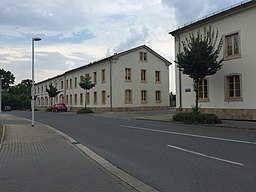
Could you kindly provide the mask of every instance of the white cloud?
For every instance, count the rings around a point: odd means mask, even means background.
[[[221,0],[211,1],[201,0],[197,1],[187,0],[183,1],[175,0],[144,0],[140,1],[134,0],[75,0],[71,1],[65,0],[25,0],[19,1],[15,0],[1,1],[0,8],[0,37],[1,41],[0,50],[0,67],[10,71],[15,74],[17,84],[24,79],[30,78],[31,74],[31,38],[34,36],[40,36],[43,40],[35,44],[36,61],[35,66],[36,73],[35,80],[40,81],[62,73],[63,71],[87,64],[90,62],[103,58],[107,55],[126,50],[142,44],[146,44],[161,55],[172,62],[174,59],[174,45],[173,38],[167,33],[185,22],[193,20],[204,15],[238,2],[235,0],[219,1]],[[173,65],[170,73],[171,85],[172,91],[174,88],[174,80]]]

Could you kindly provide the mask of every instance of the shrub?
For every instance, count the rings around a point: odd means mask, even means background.
[[[94,112],[90,109],[88,108],[84,108],[79,110],[78,109],[77,114],[84,114],[88,113],[92,113]]]
[[[52,110],[52,108],[50,107],[46,109],[45,108],[45,112],[51,112]]]
[[[214,114],[200,113],[178,113],[173,116],[173,120],[176,121],[182,122],[190,124],[196,123],[205,124],[216,124],[221,123],[220,119],[215,115]]]

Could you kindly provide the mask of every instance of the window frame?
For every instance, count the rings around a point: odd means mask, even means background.
[[[229,74],[225,76],[225,101],[241,101],[243,100],[242,93],[242,75],[237,73],[232,73],[234,74]],[[233,79],[234,84],[233,91],[233,95],[235,96],[230,96],[230,81],[229,81],[232,77]],[[239,77],[239,88],[240,89],[236,89],[237,84],[236,77]],[[239,90],[239,96],[237,96],[237,91]]]
[[[125,81],[131,81],[132,76],[131,78],[132,75],[131,74],[131,68],[125,68]]]
[[[141,90],[141,103],[147,103],[147,90]]]
[[[241,57],[241,44],[240,31],[234,31],[236,32],[232,32],[224,35],[224,51],[223,56],[224,54],[224,60],[239,58]],[[228,44],[229,46],[228,40],[229,42],[228,38],[230,37],[232,38],[231,43],[232,44],[231,47],[232,54],[229,55],[228,53],[229,51],[229,49]],[[235,53],[235,41],[234,39],[237,34],[237,43],[238,45],[237,44],[238,53]]]
[[[155,83],[159,83],[157,84],[161,83],[161,71],[155,71]]]
[[[155,93],[155,103],[161,103],[161,91],[160,90],[156,90]]]
[[[147,81],[146,74],[146,69],[141,69],[141,82],[146,82]]]
[[[199,79],[198,84],[198,97],[199,101],[209,101],[209,79],[207,78],[203,78],[205,79]],[[200,92],[200,82],[202,82],[202,91]],[[200,93],[202,94],[202,97],[200,97]],[[205,86],[207,89],[205,92],[205,90]],[[208,95],[206,96],[205,97],[205,93]]]
[[[125,92],[125,104],[131,104],[132,102],[132,90],[130,89],[126,89]]]

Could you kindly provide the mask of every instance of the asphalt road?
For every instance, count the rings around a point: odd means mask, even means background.
[[[133,120],[128,114],[119,118],[118,115],[109,113],[106,118],[104,115],[97,116],[79,115],[68,113],[36,112],[35,121],[41,122],[51,126],[65,133],[91,149],[115,165],[139,179],[161,191],[172,192],[226,192],[230,191],[235,192],[249,192],[256,191],[256,131],[211,127],[197,126],[158,122]],[[14,111],[10,113],[31,119],[31,112],[19,112]]]

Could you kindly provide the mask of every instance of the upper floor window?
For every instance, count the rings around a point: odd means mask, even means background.
[[[72,79],[70,79],[70,89],[72,89]]]
[[[68,89],[68,80],[66,80],[66,89]]]
[[[146,70],[141,70],[141,82],[146,82]]]
[[[227,80],[227,99],[240,99],[241,97],[241,80],[239,75],[230,75],[232,76],[228,76],[226,80]]]
[[[94,82],[95,85],[97,82],[97,72],[94,72],[93,78]]]
[[[101,73],[102,83],[105,83],[105,69],[104,69],[100,72],[103,72]]]
[[[204,100],[208,99],[208,79],[202,79],[198,81],[198,96],[200,100]]]
[[[225,56],[226,58],[231,57],[238,56],[240,55],[239,44],[239,34],[237,33],[233,33],[235,34],[227,35],[225,38]]]
[[[61,89],[63,89],[63,81],[61,81]]]
[[[77,88],[77,83],[78,85],[77,78],[78,77],[75,77],[75,82],[74,87]]]
[[[148,58],[147,52],[140,52],[140,56],[139,57],[140,61],[147,61],[148,60],[147,56]]]
[[[160,71],[155,71],[155,81],[156,83],[160,83]]]
[[[125,80],[130,81],[131,81],[131,68],[125,68]]]

